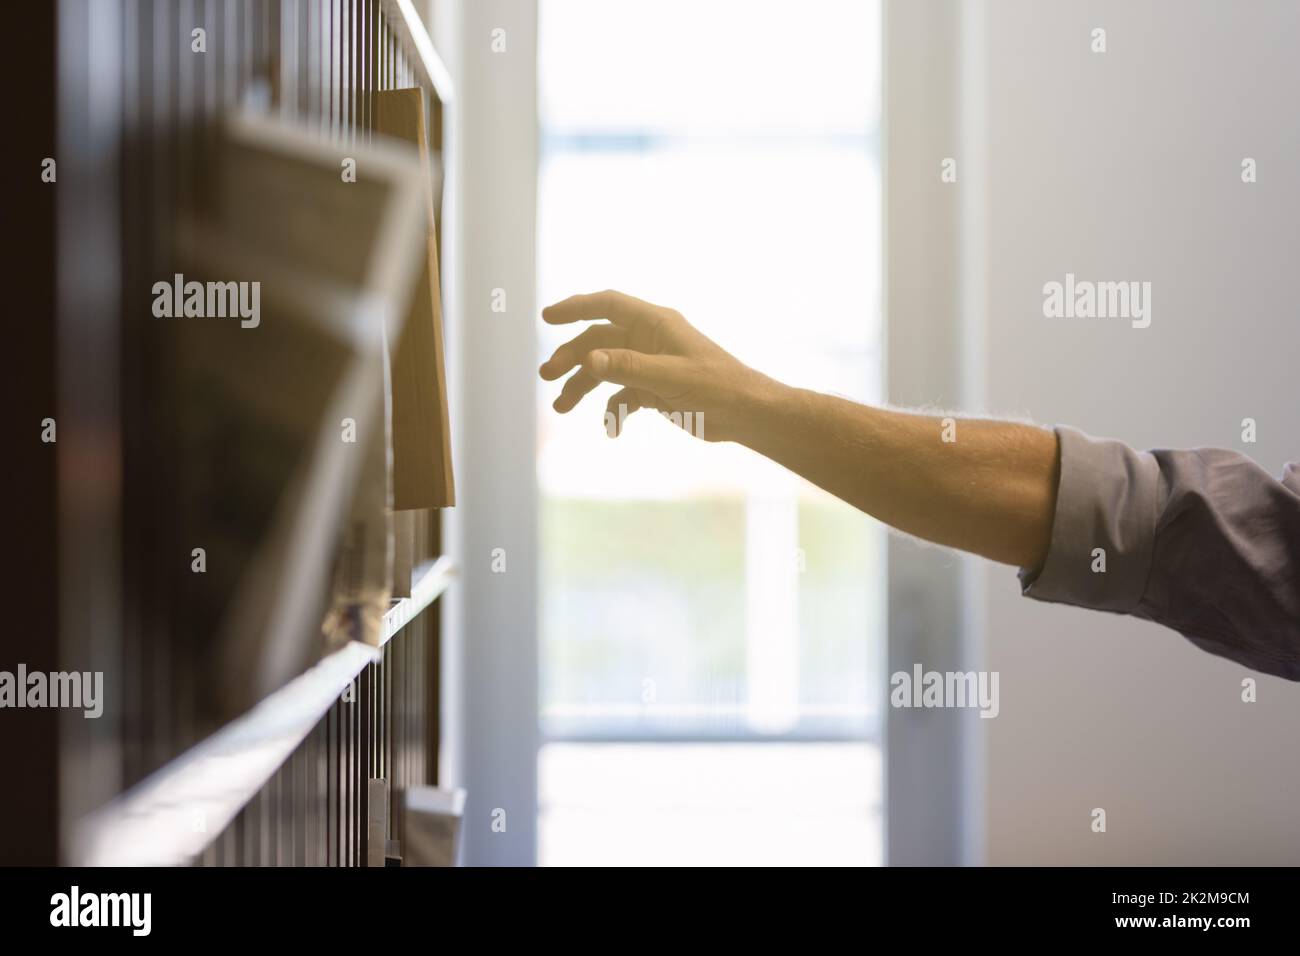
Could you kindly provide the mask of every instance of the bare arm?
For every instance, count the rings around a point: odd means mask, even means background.
[[[565,414],[602,380],[624,385],[607,403],[607,421],[621,422],[620,404],[627,415],[641,408],[703,415],[703,438],[740,442],[895,528],[927,540],[1025,568],[1039,567],[1048,551],[1058,478],[1056,434],[1048,430],[1018,423],[962,419],[946,424],[941,417],[874,407],[782,384],[749,368],[690,326],[680,314],[613,291],[569,298],[543,311],[545,321],[556,324],[605,319],[564,345],[539,370],[543,378],[554,381],[575,367],[554,406]]]
[[[942,418],[867,406],[832,396],[779,385],[765,401],[766,411],[755,423],[745,444],[889,525],[929,541],[972,552],[1003,563],[1030,568],[1038,567],[1048,553],[1056,488],[1056,435],[1048,430],[1010,422],[958,419],[945,423]]]

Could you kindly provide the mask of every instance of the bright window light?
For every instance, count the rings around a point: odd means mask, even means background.
[[[678,309],[701,330],[748,363],[789,382],[866,401],[881,399],[881,191],[879,161],[880,14],[878,4],[843,0],[806,2],[542,0],[540,18],[539,298],[543,303],[609,286]],[[772,781],[792,770],[790,753],[830,762],[807,775],[808,787],[858,781],[849,794],[804,793],[817,806],[847,799],[863,828],[879,798],[878,775],[863,771],[877,733],[884,622],[884,531],[867,517],[743,448],[696,441],[649,411],[635,415],[615,442],[604,435],[606,386],[564,417],[551,411],[556,384],[544,384],[539,394],[538,478],[541,496],[543,815],[571,836],[584,818],[571,802],[590,786],[589,801],[614,792],[594,785],[613,754],[633,765],[640,754],[672,778],[706,747],[738,747],[736,769]],[[542,861],[573,860],[556,831],[543,822]],[[538,362],[576,330],[546,329]],[[858,843],[856,862],[878,862],[878,836]],[[754,835],[767,843],[773,821],[764,820]],[[827,818],[825,838],[837,842],[836,827]]]

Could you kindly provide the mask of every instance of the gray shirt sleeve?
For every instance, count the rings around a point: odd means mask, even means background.
[[[1049,552],[1040,570],[1021,569],[1022,592],[1031,598],[1132,615],[1169,626],[1203,649],[1267,673],[1300,681],[1300,470],[1291,463],[1277,480],[1240,453],[1215,449],[1137,451],[1117,441],[1091,438],[1069,427],[1057,427],[1060,478]]]

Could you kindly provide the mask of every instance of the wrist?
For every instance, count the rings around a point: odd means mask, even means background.
[[[780,444],[781,436],[790,421],[797,417],[797,410],[804,402],[804,390],[793,387],[757,372],[752,372],[744,386],[737,393],[736,421],[737,441],[755,451],[768,456]]]

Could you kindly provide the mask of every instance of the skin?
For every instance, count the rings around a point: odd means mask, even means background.
[[[959,419],[946,442],[943,417],[866,405],[784,384],[748,367],[690,325],[680,313],[612,290],[570,297],[543,310],[543,320],[551,324],[594,323],[558,349],[538,370],[543,379],[554,382],[573,370],[554,403],[555,411],[567,414],[602,381],[623,386],[607,401],[605,422],[615,436],[618,422],[641,408],[703,415],[703,440],[738,442],[773,460],[857,508],[905,533],[1017,567],[1039,568],[1045,558],[1050,540],[1059,470],[1057,439],[1051,430],[1019,423],[977,419]]]

